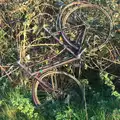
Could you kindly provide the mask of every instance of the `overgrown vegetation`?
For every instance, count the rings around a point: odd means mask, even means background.
[[[89,0],[90,3],[97,4],[101,5],[110,15],[112,19],[113,27],[110,39],[108,44],[104,48],[100,54],[98,51],[97,58],[94,54],[90,55],[90,59],[83,65],[83,72],[82,70],[80,81],[83,87],[84,96],[85,100],[83,104],[77,106],[62,102],[58,101],[53,101],[47,104],[38,106],[35,105],[32,100],[32,83],[34,80],[22,70],[17,67],[16,68],[18,59],[27,66],[31,65],[31,63],[36,63],[43,60],[43,56],[47,58],[47,52],[52,56],[54,51],[58,55],[61,49],[58,44],[51,49],[55,49],[50,53],[48,48],[41,45],[47,40],[48,45],[52,39],[55,44],[54,40],[47,35],[45,33],[42,29],[45,26],[52,30],[52,25],[56,20],[57,15],[59,10],[58,6],[72,2],[72,0],[34,0],[18,0],[6,1],[2,0],[4,1],[0,1],[0,120],[120,120],[120,9],[120,5],[119,1],[111,0]],[[108,48],[111,54],[107,58],[113,57],[112,65],[108,68],[111,59],[107,61],[107,65],[104,61],[101,62],[99,57],[108,55],[105,48]],[[49,61],[45,61],[45,63],[42,63],[31,68],[31,71],[36,71],[40,67],[45,65],[49,63]],[[73,70],[71,66],[65,65],[62,69],[69,72],[69,73],[73,74]],[[40,18],[39,22],[37,17],[40,13],[44,13],[44,11],[50,14]],[[45,3],[48,8],[40,4]],[[53,7],[49,8],[48,2]],[[58,28],[53,27],[53,31]],[[91,68],[91,63],[95,67]],[[103,66],[107,68],[103,70]],[[113,49],[115,51],[112,51],[109,49]],[[53,17],[48,18],[50,15]],[[54,17],[56,19],[50,19]],[[61,36],[60,38],[61,42],[62,40]],[[96,60],[94,63],[94,58]],[[42,50],[38,48],[42,48]]]

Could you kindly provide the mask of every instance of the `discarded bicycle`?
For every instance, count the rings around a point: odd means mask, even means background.
[[[20,59],[18,63],[21,68],[34,79],[35,79],[33,85],[32,90],[32,94],[33,100],[36,105],[47,103],[54,100],[63,100],[68,103],[72,103],[74,101],[80,102],[84,101],[83,98],[82,86],[79,80],[80,75],[81,71],[82,62],[84,62],[84,57],[91,53],[95,53],[102,50],[108,42],[111,33],[112,27],[112,22],[110,17],[108,13],[104,9],[97,5],[92,4],[85,2],[73,2],[64,7],[59,11],[59,16],[57,13],[53,18],[52,14],[56,11],[54,10],[57,9],[50,5],[46,4],[42,4],[39,6],[44,6],[40,13],[34,17],[32,21],[37,21],[37,25],[41,27],[37,32],[37,36],[44,34],[45,37],[42,37],[38,40],[34,39],[27,45],[25,45],[25,50],[27,51],[27,55],[23,55],[28,59],[25,63],[21,53]],[[106,52],[103,56],[104,60],[110,60],[111,56],[108,48],[106,48]],[[70,67],[70,72],[65,70],[66,66]],[[53,13],[49,13],[52,9]],[[34,50],[33,47],[38,47]],[[77,78],[75,75],[77,71]]]

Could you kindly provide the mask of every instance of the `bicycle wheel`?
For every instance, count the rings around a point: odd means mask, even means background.
[[[91,54],[91,52],[88,54],[86,54],[86,58],[85,58],[86,60],[85,61],[87,66],[93,69],[97,69],[105,71],[109,69],[109,67],[110,69],[112,65],[117,64],[117,58],[119,55],[118,51],[115,46],[113,46],[109,41],[100,51],[92,52]]]
[[[61,13],[59,20],[59,26],[62,32],[62,35],[64,39],[67,43],[73,43],[78,45],[78,50],[80,46],[80,45],[84,45],[84,46],[89,48],[90,49],[96,49],[94,50],[101,48],[102,45],[107,42],[110,36],[112,27],[112,22],[110,17],[108,13],[102,8],[96,5],[80,2],[75,2],[65,7]]]
[[[46,2],[42,3],[36,6],[35,9],[39,14],[40,12],[43,13],[47,13],[53,16],[57,16],[55,15],[57,14],[59,9],[51,4],[49,3],[44,3]]]
[[[83,101],[82,87],[80,83],[76,78],[69,74],[65,72],[55,71],[50,71],[46,73],[45,73],[39,77],[39,81],[35,81],[33,84],[32,93],[34,103],[37,105],[49,103],[51,100],[51,102],[55,101],[54,102],[58,100],[58,101],[62,101],[66,103],[71,104],[75,102],[76,100],[76,103],[81,103],[82,99]],[[43,82],[44,84],[44,85],[40,83]]]

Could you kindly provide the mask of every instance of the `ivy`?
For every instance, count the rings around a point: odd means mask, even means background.
[[[101,72],[100,75],[101,79],[104,81],[105,85],[109,86],[110,87],[112,91],[111,95],[115,96],[116,97],[118,98],[116,99],[120,99],[120,95],[115,89],[115,85],[113,83],[114,78],[115,80],[115,76],[110,74],[106,72]]]

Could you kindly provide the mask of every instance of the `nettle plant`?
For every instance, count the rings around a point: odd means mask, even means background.
[[[38,113],[35,112],[35,108],[30,101],[29,98],[25,98],[24,96],[20,94],[18,90],[14,92],[13,92],[9,95],[10,97],[10,101],[13,107],[14,107],[19,110],[17,111],[20,112],[25,115],[26,115],[29,120],[36,119],[34,120],[39,119]]]
[[[116,92],[115,86],[113,82],[113,81],[115,78],[115,76],[110,74],[106,72],[101,72],[100,75],[101,79],[103,80],[105,84],[111,88],[112,92],[111,94],[116,97],[118,98],[116,99],[120,99],[120,94],[117,90]]]

